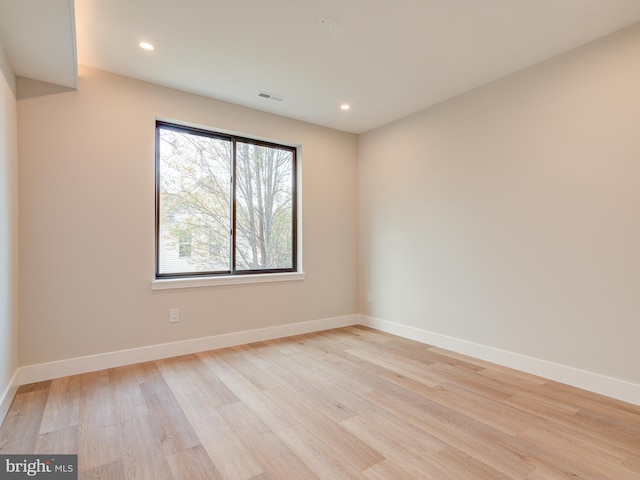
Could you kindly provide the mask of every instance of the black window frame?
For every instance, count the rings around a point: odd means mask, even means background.
[[[155,131],[155,279],[211,277],[225,277],[282,273],[298,273],[298,231],[297,227],[298,217],[298,170],[297,147],[208,129],[183,125],[166,121],[156,120]],[[160,273],[160,181],[161,177],[160,168],[160,132],[163,129],[230,141],[232,145],[232,176],[230,180],[232,184],[231,209],[231,228],[230,269],[225,271],[180,272],[174,273]],[[288,151],[292,154],[292,197],[291,218],[292,232],[291,244],[292,266],[288,268],[264,269],[249,269],[237,270],[236,259],[236,217],[237,205],[236,201],[237,147],[238,142],[246,143],[254,145]]]

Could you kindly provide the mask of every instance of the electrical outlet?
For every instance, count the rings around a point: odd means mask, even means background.
[[[178,308],[174,308],[169,310],[169,322],[171,323],[175,323],[179,321],[179,310]]]
[[[367,297],[367,301],[368,303],[372,303],[373,299],[373,295],[372,292],[368,292]]]

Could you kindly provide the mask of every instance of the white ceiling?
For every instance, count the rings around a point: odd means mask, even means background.
[[[78,63],[84,65],[355,133],[364,132],[554,56],[629,25],[640,21],[640,0],[188,0],[75,0]],[[67,68],[69,52],[59,58],[48,50],[70,48],[74,42],[42,44],[30,38],[35,26],[51,37],[67,37],[73,34],[73,26],[62,17],[74,0],[0,0],[0,38],[18,75],[59,83],[49,79],[58,68]],[[35,22],[20,37],[14,10],[29,10],[27,18],[47,18],[47,25]],[[257,97],[260,90],[286,97],[282,103]],[[140,40],[152,41],[157,50],[145,53],[136,46]],[[319,21],[328,16],[338,21],[334,30],[321,27]],[[340,102],[349,102],[353,109],[343,113],[339,108]],[[47,47],[47,54],[37,53],[39,44]],[[58,16],[49,12],[59,8]]]
[[[76,89],[78,84],[77,69],[75,24],[73,12],[73,0],[0,0],[0,40],[16,75]]]

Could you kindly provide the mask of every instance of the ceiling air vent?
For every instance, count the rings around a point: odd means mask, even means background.
[[[279,102],[281,102],[286,99],[285,98],[285,97],[278,95],[266,92],[260,91],[258,94],[259,97]]]

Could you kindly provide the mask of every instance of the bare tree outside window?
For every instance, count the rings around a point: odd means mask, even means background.
[[[236,259],[237,269],[248,270],[292,268],[293,264],[292,251],[292,226],[293,176],[293,153],[289,150],[283,150],[240,142],[237,147],[236,168],[236,209]]]
[[[159,122],[157,126],[157,171],[156,175],[157,225],[157,276],[257,273],[264,272],[295,271],[296,229],[295,222],[296,153],[294,148]]]

